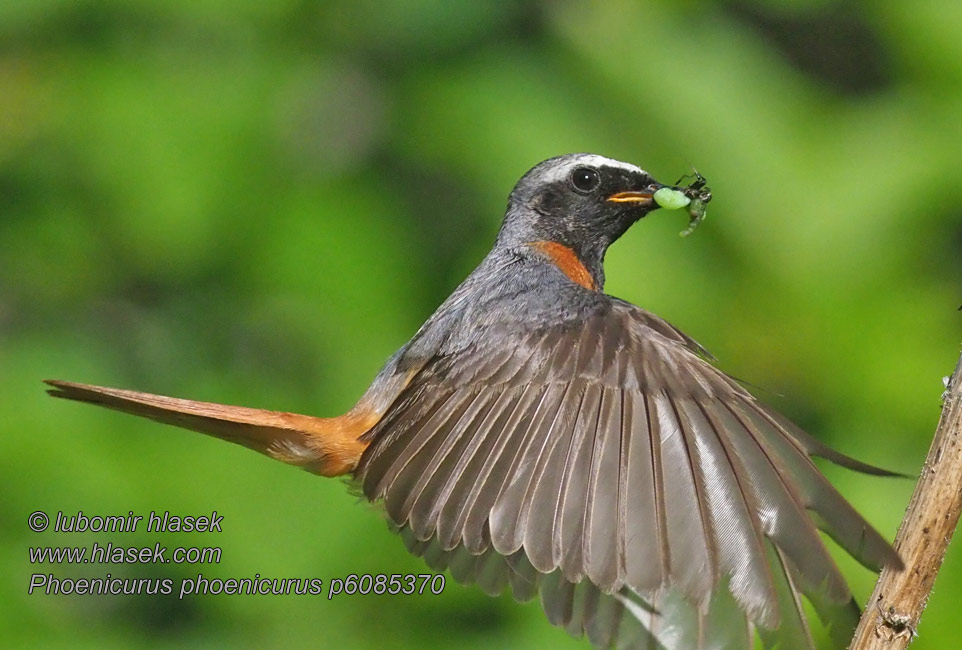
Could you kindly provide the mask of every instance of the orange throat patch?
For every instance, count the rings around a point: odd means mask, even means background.
[[[528,245],[545,254],[570,280],[583,287],[590,290],[596,290],[595,282],[590,273],[572,249],[562,244],[552,241],[543,240],[531,242]]]

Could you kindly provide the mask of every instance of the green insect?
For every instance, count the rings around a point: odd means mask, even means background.
[[[686,206],[690,203],[691,199],[686,196],[684,192],[670,187],[662,187],[653,194],[654,201],[661,207],[668,210],[675,210]]]
[[[698,171],[693,169],[693,175],[687,175],[680,178],[674,187],[662,187],[653,194],[654,201],[661,207],[672,211],[687,206],[690,219],[688,226],[679,234],[683,237],[690,235],[698,225],[706,217],[707,205],[711,198],[711,189],[707,187],[706,180]],[[693,179],[686,187],[680,187],[681,182],[689,178]]]

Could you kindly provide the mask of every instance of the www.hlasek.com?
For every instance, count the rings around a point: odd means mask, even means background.
[[[28,594],[59,595],[176,595],[180,599],[194,595],[326,595],[328,600],[340,595],[409,595],[440,594],[445,586],[444,574],[350,574],[343,578],[269,578],[256,573],[253,577],[235,578],[207,577],[200,573],[193,577],[177,578],[155,578],[117,577],[108,572],[104,576],[75,578],[58,576],[52,573],[32,573],[27,588]],[[124,546],[119,544],[94,542],[86,546],[38,546],[28,548],[29,564],[114,564],[220,564],[223,549],[213,546],[179,546],[171,549],[158,543],[151,546]],[[135,515],[132,511],[125,515],[90,516],[80,512],[74,515],[57,512],[53,521],[55,533],[134,533],[144,523],[147,532],[222,532],[223,514],[175,516],[169,512]],[[44,532],[52,520],[44,511],[37,511],[28,516],[28,526],[35,532]]]

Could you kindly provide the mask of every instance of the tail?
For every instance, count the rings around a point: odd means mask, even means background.
[[[340,417],[326,418],[180,399],[145,393],[55,380],[44,380],[53,388],[47,392],[55,397],[90,403],[203,433],[244,446],[274,458],[324,476],[339,476],[352,472],[367,444],[357,439],[379,420],[378,414],[358,406]]]

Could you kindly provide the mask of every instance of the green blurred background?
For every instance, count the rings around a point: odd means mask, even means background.
[[[962,4],[950,0],[606,2],[407,2],[2,0],[0,14],[0,459],[2,469],[0,639],[13,647],[227,647],[473,648],[589,647],[549,626],[536,604],[519,605],[450,583],[442,596],[313,598],[308,596],[108,597],[25,596],[29,575],[149,577],[342,577],[350,573],[423,571],[371,507],[357,503],[340,482],[315,477],[213,439],[45,396],[39,380],[54,377],[200,399],[322,415],[346,411],[380,367],[483,256],[493,240],[511,186],[533,163],[564,152],[591,151],[634,162],[669,183],[696,165],[715,190],[709,218],[691,238],[680,239],[683,216],[659,213],[636,226],[608,253],[608,291],[663,315],[714,351],[724,369],[767,390],[761,396],[842,451],[896,470],[917,474],[938,418],[942,377],[951,372],[959,352],[962,261]],[[32,512],[224,514],[223,534],[31,534],[25,519]],[[30,566],[28,545],[88,545],[95,541],[127,545],[210,545],[224,548],[219,565]],[[827,466],[832,481],[888,536],[893,537],[914,482],[862,476]],[[922,650],[956,646],[962,563],[957,543],[950,551],[913,647]],[[874,575],[838,554],[861,603],[874,585]]]

